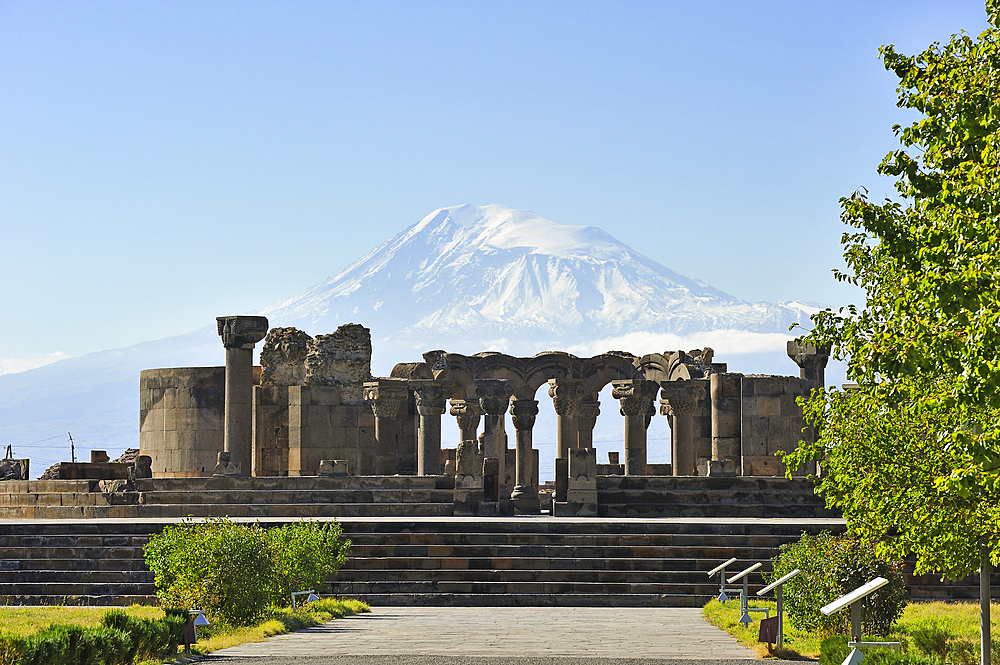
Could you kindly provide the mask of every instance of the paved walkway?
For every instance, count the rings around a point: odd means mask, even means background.
[[[205,661],[225,664],[260,663],[263,656],[271,663],[320,663],[335,657],[337,663],[384,665],[476,664],[617,662],[652,663],[744,663],[755,658],[753,652],[737,644],[731,636],[705,622],[699,608],[647,608],[373,607],[371,613],[352,616],[292,634],[218,651]]]

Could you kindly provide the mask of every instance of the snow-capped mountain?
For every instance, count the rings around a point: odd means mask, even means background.
[[[589,355],[615,349],[642,353],[713,346],[719,360],[732,362],[734,354],[742,357],[735,371],[795,372],[782,351],[790,323],[806,321],[815,307],[801,303],[751,303],[674,272],[626,246],[599,228],[561,225],[528,211],[496,206],[463,205],[436,210],[334,276],[296,296],[260,310],[274,326],[297,326],[312,335],[332,332],[343,322],[361,323],[373,330],[373,374],[386,376],[395,363],[419,360],[421,352],[437,348],[466,354],[491,350],[526,356],[548,349]],[[146,368],[223,364],[224,352],[211,320],[205,328],[183,335],[65,360],[30,371],[0,376],[0,443],[33,458],[32,473],[39,474],[49,462],[66,459],[68,450],[48,453],[36,443],[69,430],[86,447],[117,452],[138,442],[138,376]]]
[[[507,347],[501,350],[519,354],[583,344],[590,340],[613,340],[636,332],[685,336],[702,331],[737,330],[752,333],[786,333],[790,324],[807,319],[809,307],[798,304],[749,303],[673,271],[631,249],[599,228],[561,225],[530,212],[497,205],[481,206],[468,205],[439,209],[369,253],[338,274],[299,295],[261,310],[272,321],[312,330],[330,330],[350,319],[372,328],[375,346],[452,348],[491,341]],[[486,349],[469,347],[460,350],[474,352]]]

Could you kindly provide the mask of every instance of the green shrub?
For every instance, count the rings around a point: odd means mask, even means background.
[[[913,642],[913,645],[923,653],[929,655],[937,656],[943,659],[947,657],[949,653],[949,632],[938,625],[932,624],[910,630],[910,636]]]
[[[266,530],[267,540],[271,549],[274,566],[274,581],[271,600],[274,605],[281,606],[289,604],[292,592],[314,589],[320,592],[325,591],[327,577],[336,573],[346,560],[351,541],[341,541],[342,527],[338,522],[309,522],[305,520]]]
[[[237,625],[250,625],[264,612],[271,596],[274,567],[266,536],[258,525],[237,524],[223,517],[200,523],[190,521],[165,527],[161,533],[152,536],[144,549],[146,563],[154,574],[158,598],[163,606],[206,610],[214,619]]]
[[[864,625],[866,631],[878,635],[887,635],[906,605],[906,591],[900,562],[884,562],[876,556],[872,547],[859,540],[823,532],[815,537],[804,533],[799,541],[782,546],[774,565],[773,580],[799,568],[802,572],[784,585],[785,610],[789,619],[797,628],[829,635],[849,632],[850,613],[845,609],[826,617],[820,611],[821,607],[876,577],[885,577],[890,583],[870,595],[866,601]]]
[[[249,625],[261,616],[269,604],[289,605],[291,592],[309,589],[324,590],[327,577],[335,573],[346,560],[351,541],[342,541],[341,524],[300,521],[264,531],[259,525],[238,524],[222,517],[200,523],[189,521],[166,527],[163,532],[152,536],[144,551],[147,565],[154,572],[158,598],[163,606],[207,610],[213,619],[235,625]]]
[[[128,636],[130,642],[124,662],[129,663],[139,660],[154,660],[166,655],[176,653],[188,621],[187,612],[177,612],[167,613],[161,620],[143,619],[131,616],[123,610],[117,609],[108,612],[102,619],[102,625],[122,632]]]

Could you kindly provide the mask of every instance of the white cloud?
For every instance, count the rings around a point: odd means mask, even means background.
[[[565,350],[578,356],[590,356],[614,350],[628,351],[641,354],[653,352],[700,349],[707,346],[713,349],[717,358],[726,357],[733,355],[784,352],[787,341],[794,339],[794,336],[782,333],[761,333],[736,330],[716,330],[696,333],[684,336],[662,333],[633,332],[622,336],[607,338],[568,347]]]
[[[50,353],[21,357],[0,357],[0,375],[22,372],[37,368],[64,359],[71,357],[60,351]]]

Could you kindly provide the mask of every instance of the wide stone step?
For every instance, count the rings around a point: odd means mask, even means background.
[[[821,506],[813,506],[793,504],[677,504],[603,503],[598,505],[598,513],[599,517],[619,518],[702,517],[717,518],[724,517],[747,518],[799,518],[834,517],[835,515]]]
[[[757,548],[726,545],[716,547],[696,545],[683,547],[665,546],[622,547],[610,546],[509,545],[468,546],[458,545],[354,546],[352,540],[352,557],[373,559],[400,558],[477,559],[504,559],[517,558],[582,560],[587,559],[607,560],[624,559],[698,559],[725,560],[731,557],[755,557],[763,554],[769,558],[773,553],[773,548],[767,547]]]
[[[397,475],[395,476],[358,476],[336,477],[307,476],[297,477],[241,477],[237,478],[221,477],[140,479],[136,481],[136,489],[141,492],[160,491],[200,491],[223,490],[250,491],[300,491],[323,490],[380,489],[390,490],[415,489],[454,489],[454,476],[421,476]]]
[[[718,587],[710,584],[683,584],[574,582],[540,581],[513,582],[503,581],[489,582],[467,581],[427,581],[393,582],[376,581],[337,584],[336,593],[355,596],[413,593],[490,594],[547,594],[616,595],[639,594],[676,595],[698,595],[710,597],[718,593]]]
[[[360,594],[359,599],[375,606],[444,606],[489,607],[508,606],[577,607],[701,607],[714,596],[696,596],[661,594],[541,594],[534,593],[512,594],[412,593]]]
[[[711,476],[707,477],[685,476],[628,476],[611,475],[597,477],[597,488],[599,492],[611,489],[640,490],[661,489],[703,491],[710,490],[721,493],[737,491],[772,490],[787,492],[798,492],[813,493],[815,485],[811,480],[803,478],[789,479],[781,477],[750,477],[744,476],[722,477]]]
[[[351,538],[357,552],[372,552],[377,551],[363,548],[388,547],[435,547],[434,554],[449,554],[443,547],[488,547],[492,546],[557,547],[670,547],[729,548],[736,547],[773,548],[798,539],[799,534],[681,534],[590,534],[506,533],[439,533],[435,534],[415,533],[370,533],[358,532],[345,526],[344,533]]]
[[[59,581],[61,582],[13,583],[0,583],[0,596],[22,596],[26,595],[45,596],[67,596],[94,595],[101,596],[105,595],[120,596],[124,595],[141,596],[155,594],[155,587],[149,583],[120,582],[116,583],[90,583],[74,581]]]
[[[343,569],[337,574],[334,585],[377,581],[386,583],[399,582],[439,582],[443,581],[492,582],[561,582],[576,583],[585,582],[647,584],[705,583],[708,587],[718,586],[718,578],[683,570],[612,569],[594,568],[590,569],[520,568],[494,569],[459,569],[439,568],[435,569]],[[764,585],[755,574],[751,588],[755,590]]]
[[[158,598],[154,595],[120,594],[112,593],[105,595],[48,595],[28,594],[0,595],[0,605],[7,606],[25,605],[29,606],[48,605],[71,606],[126,606],[137,604],[154,606],[159,604]]]
[[[426,488],[413,489],[358,489],[262,490],[258,491],[240,490],[160,491],[147,491],[139,494],[139,502],[146,505],[167,504],[294,504],[358,503],[452,503],[454,490]]]
[[[91,583],[114,583],[120,581],[126,581],[134,583],[146,583],[153,584],[155,575],[147,569],[117,570],[104,570],[86,569],[82,570],[62,569],[45,569],[36,566],[19,570],[0,570],[0,583],[81,581]]]
[[[775,506],[798,505],[824,505],[824,500],[812,493],[800,493],[764,490],[758,491],[749,491],[737,490],[730,492],[712,492],[700,490],[667,490],[632,489],[598,490],[598,504],[629,504],[633,503],[648,504],[671,504],[688,505],[695,504],[718,505],[756,505]]]
[[[668,569],[674,559],[639,558],[623,558],[619,559],[599,558],[543,557],[468,558],[452,557],[352,557],[345,570],[374,570],[391,569],[430,570],[440,569],[535,570],[637,570],[654,571]],[[738,557],[747,562],[766,561],[771,551],[762,550],[743,553]],[[727,557],[692,557],[693,560],[718,563],[738,554],[729,552]],[[692,570],[690,574],[698,578],[708,571]]]

